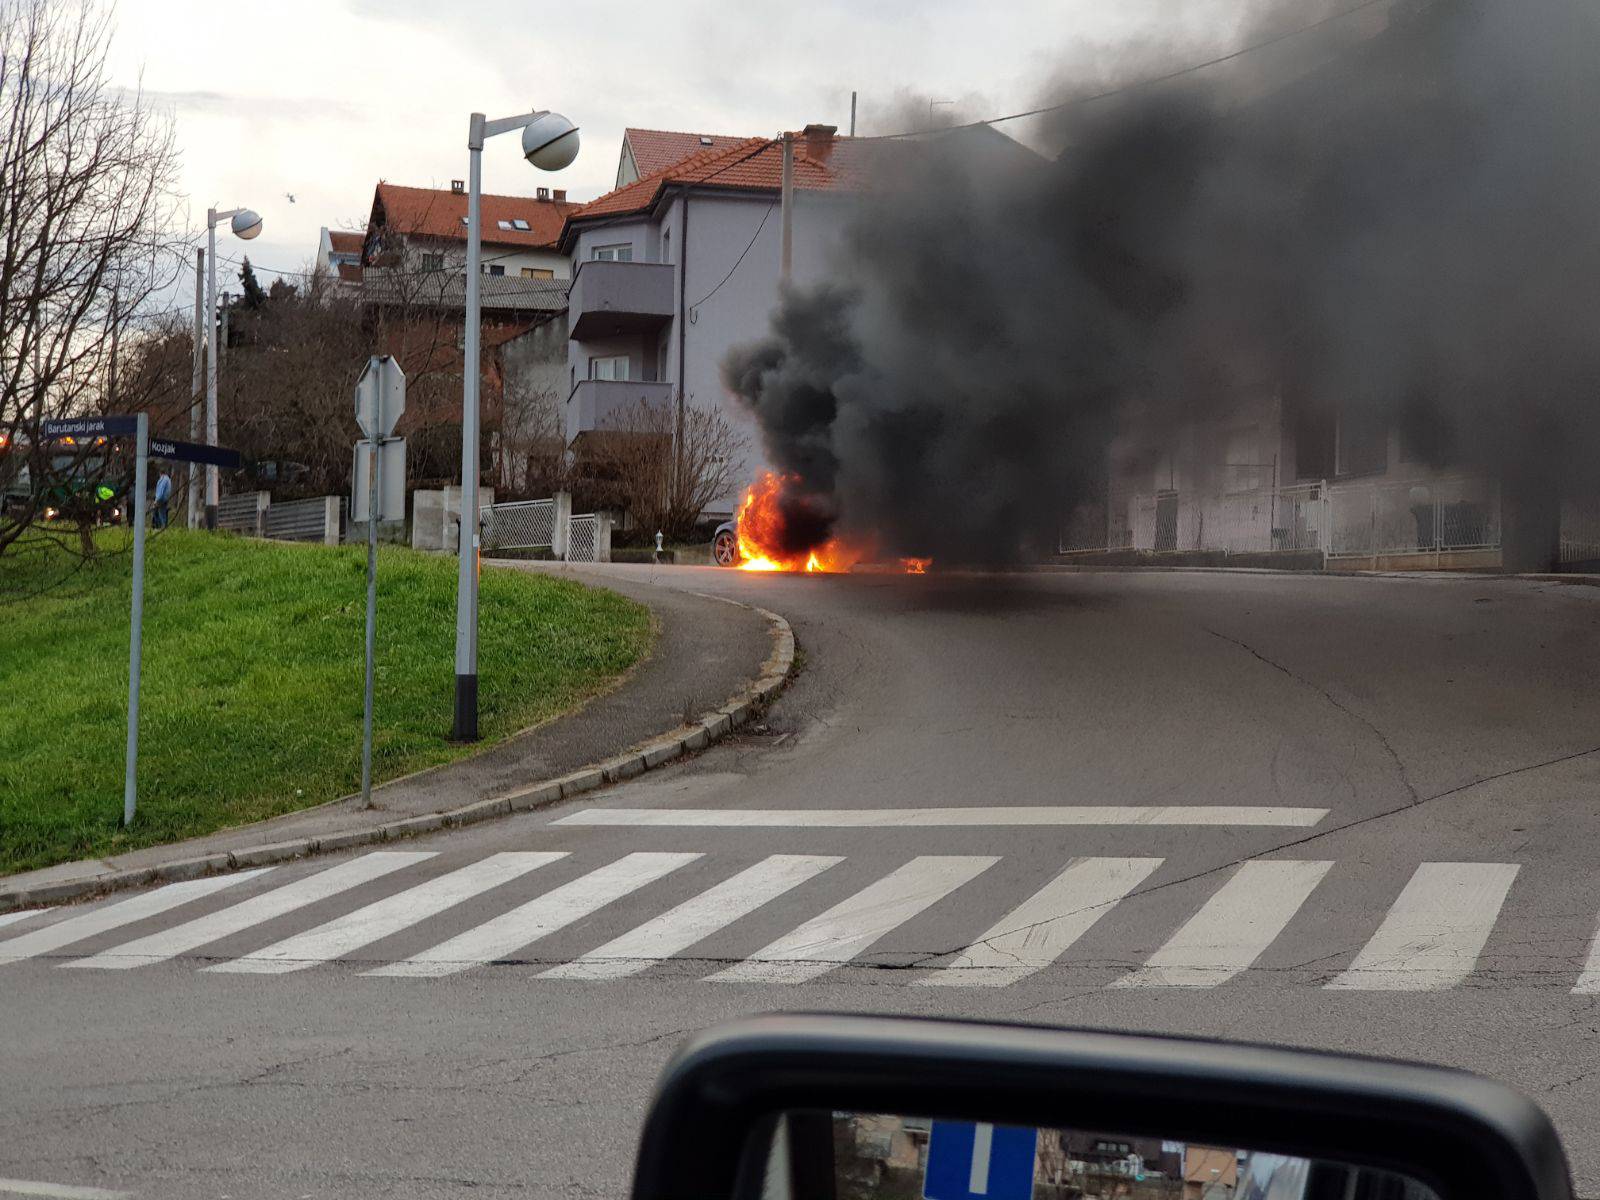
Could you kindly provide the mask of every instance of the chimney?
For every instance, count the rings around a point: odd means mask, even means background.
[[[809,157],[819,161],[825,161],[830,155],[838,126],[816,123],[805,125],[802,134],[805,144],[805,151]]]
[[[559,203],[565,203],[567,199],[567,193],[565,189],[555,189],[553,193],[553,199]]]
[[[465,181],[458,179],[451,179],[451,193],[459,195],[465,193]]]
[[[550,188],[543,186],[539,186],[536,191],[537,200],[549,200],[550,196]]]

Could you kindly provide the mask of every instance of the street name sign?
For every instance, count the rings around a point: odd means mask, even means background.
[[[224,469],[238,469],[241,465],[241,457],[238,451],[221,447],[215,447],[203,444],[152,437],[149,452],[152,457],[217,466]]]
[[[136,434],[138,417],[134,415],[121,415],[47,420],[41,423],[41,436],[45,438],[72,438],[106,436],[126,436]]]

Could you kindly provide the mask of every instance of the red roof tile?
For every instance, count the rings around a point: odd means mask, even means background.
[[[777,191],[781,188],[782,140],[769,138],[745,138],[724,147],[711,147],[585,204],[569,215],[569,223],[590,218],[649,211],[667,186],[688,184],[740,190]],[[868,161],[877,161],[883,154],[903,152],[898,144],[877,140],[830,137],[811,140],[797,134],[795,153],[795,187],[814,190],[854,190],[864,186]]]
[[[641,178],[664,169],[706,149],[724,149],[748,139],[737,136],[628,128],[624,130],[624,139],[632,152],[636,168]]]
[[[375,192],[372,221],[406,233],[456,240],[465,240],[468,196],[447,190],[416,188],[380,182]],[[575,203],[516,196],[485,195],[481,195],[482,242],[488,244],[552,247],[560,235],[566,215],[580,207]],[[529,229],[502,228],[500,222],[510,224],[518,219],[527,222]]]

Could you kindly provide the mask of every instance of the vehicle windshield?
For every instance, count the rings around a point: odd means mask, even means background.
[[[0,1198],[622,1196],[658,1077],[677,1048],[721,1021],[774,1012],[870,1013],[1160,1034],[1442,1064],[1510,1085],[1549,1113],[1582,1200],[1600,1196],[1600,113],[1600,4],[1593,0],[1077,0],[529,5],[486,0],[180,5],[171,0],[0,0]],[[1428,1200],[1419,1183],[1293,1158],[1296,1145],[1198,1124],[1221,1147],[1095,1131],[1039,1131],[1023,1194],[1038,1200]],[[829,1194],[941,1198],[929,1125],[840,1131]]]

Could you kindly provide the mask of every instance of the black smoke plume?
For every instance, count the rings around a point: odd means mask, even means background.
[[[773,466],[798,475],[808,511],[832,516],[834,532],[874,534],[890,551],[964,561],[1003,560],[1050,545],[1059,518],[1077,501],[1104,500],[1106,451],[1115,435],[1135,459],[1179,452],[1242,405],[1275,396],[1289,424],[1308,430],[1373,420],[1397,429],[1413,458],[1495,472],[1510,506],[1548,515],[1556,495],[1600,492],[1600,5],[1581,0],[1393,0],[1182,78],[1068,106],[1051,118],[1046,154],[1000,152],[989,128],[888,144],[829,285],[787,292],[766,339],[729,355],[724,381],[754,409]],[[1308,11],[1294,4],[1241,37],[1246,45]]]

